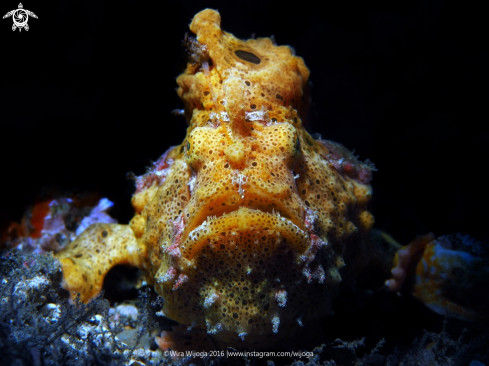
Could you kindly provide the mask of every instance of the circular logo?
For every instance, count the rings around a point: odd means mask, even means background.
[[[26,11],[23,9],[16,9],[13,14],[12,16],[14,24],[18,27],[20,28],[24,27],[27,23],[28,19],[28,15]]]

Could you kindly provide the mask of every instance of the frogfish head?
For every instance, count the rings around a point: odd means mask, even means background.
[[[190,26],[197,38],[186,38],[190,59],[186,71],[178,77],[178,94],[185,103],[184,113],[190,126],[183,144],[173,148],[155,163],[154,170],[141,178],[133,202],[137,215],[131,224],[138,238],[147,245],[150,255],[148,270],[155,281],[155,289],[165,300],[163,311],[167,316],[184,324],[193,324],[204,329],[221,345],[251,348],[267,347],[288,336],[308,321],[327,314],[341,277],[338,271],[344,264],[342,254],[346,241],[370,230],[374,220],[365,208],[370,198],[370,185],[358,177],[368,169],[341,146],[312,139],[301,125],[308,99],[305,91],[310,71],[289,46],[277,46],[268,38],[243,41],[221,30],[219,13],[206,9],[196,15]]]

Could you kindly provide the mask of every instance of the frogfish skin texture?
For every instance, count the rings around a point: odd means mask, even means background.
[[[94,224],[57,256],[63,267],[64,287],[86,302],[99,293],[106,273],[116,264],[128,264],[145,270],[147,280],[164,299],[164,315],[181,323],[208,333],[216,345],[252,349],[270,347],[295,333],[299,327],[330,313],[332,301],[338,293],[340,281],[346,284],[372,268],[389,276],[395,253],[401,246],[387,235],[373,229],[374,219],[367,209],[372,193],[370,183],[373,165],[361,162],[342,145],[329,141],[313,139],[301,124],[308,104],[307,85],[310,71],[289,46],[276,46],[270,38],[240,40],[220,29],[220,13],[207,8],[195,16],[189,28],[197,37],[185,39],[190,60],[184,73],[177,78],[178,94],[184,103],[184,114],[188,122],[187,134],[182,144],[171,148],[155,162],[145,175],[138,177],[132,203],[136,213],[129,225]]]

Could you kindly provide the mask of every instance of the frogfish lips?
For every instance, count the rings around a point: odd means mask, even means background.
[[[324,315],[330,310],[331,286],[338,281],[339,274],[326,274],[323,267],[327,258],[328,244],[307,230],[303,230],[278,212],[269,212],[247,207],[241,207],[217,217],[209,217],[201,224],[190,232],[180,245],[180,256],[177,266],[173,267],[173,282],[163,286],[163,291],[172,301],[166,301],[164,312],[172,318],[182,322],[198,324],[214,337],[216,341],[239,347],[245,344],[249,348],[251,339],[257,349],[275,343],[279,338],[292,335],[296,329],[308,320]],[[196,315],[191,319],[180,317],[182,313]],[[319,300],[313,304],[309,301],[313,297]]]
[[[221,215],[209,216],[199,225],[195,229],[191,230],[183,242],[180,250],[185,258],[191,260],[204,246],[221,248],[223,246],[241,246],[247,247],[248,241],[241,240],[253,233],[253,244],[270,248],[267,250],[273,250],[272,248],[280,242],[286,242],[300,252],[303,252],[307,246],[307,233],[302,230],[288,218],[287,213],[272,209],[260,207],[227,206],[227,213],[223,212]],[[276,238],[273,244],[267,236],[272,233],[276,233]],[[230,241],[226,240],[227,237],[231,238]],[[261,237],[257,233],[262,233]]]

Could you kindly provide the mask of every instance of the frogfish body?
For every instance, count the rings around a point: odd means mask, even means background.
[[[373,267],[389,276],[399,245],[387,235],[373,229],[374,219],[367,209],[372,193],[370,182],[374,165],[361,162],[341,144],[313,139],[301,124],[308,104],[307,86],[310,71],[289,46],[276,46],[270,38],[240,40],[220,29],[220,14],[208,8],[195,16],[189,28],[197,37],[185,39],[191,58],[184,73],[177,78],[178,94],[184,102],[184,114],[189,124],[184,143],[170,149],[156,161],[146,174],[138,177],[132,203],[136,213],[129,225],[97,224],[91,226],[57,255],[62,264],[65,288],[86,302],[99,293],[106,273],[116,264],[129,264],[143,269],[147,280],[164,299],[164,315],[180,323],[204,330],[217,345],[251,349],[269,347],[292,335],[304,324],[329,314],[341,281],[347,283]],[[398,292],[406,276],[402,277],[390,285]]]

